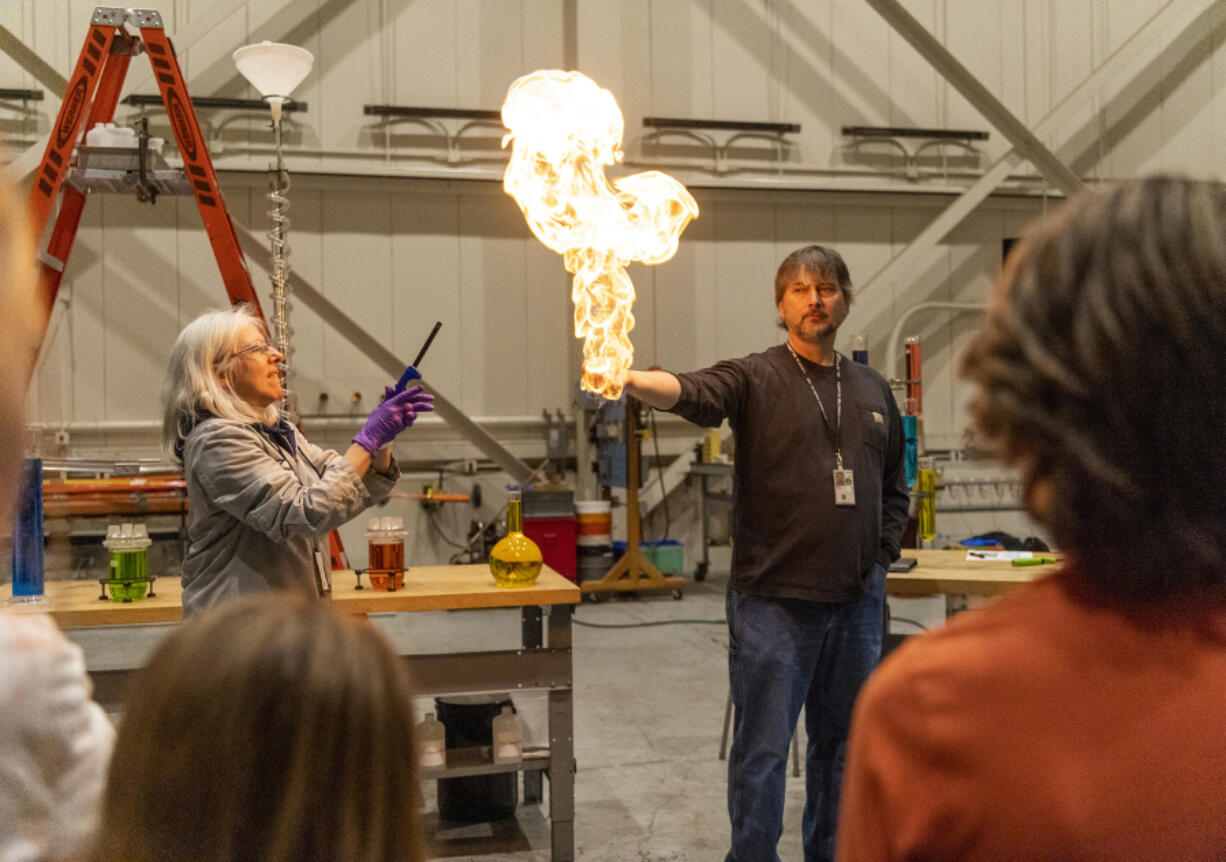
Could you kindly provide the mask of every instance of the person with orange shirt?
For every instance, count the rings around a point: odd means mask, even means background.
[[[912,639],[883,664],[860,693],[851,728],[837,851],[841,860],[1221,859],[1226,842],[1226,605],[1226,444],[1226,185],[1157,176],[1084,193],[1030,229],[1008,259],[985,324],[961,361],[961,373],[978,386],[970,411],[976,428],[1020,474],[1027,508],[1050,532],[1067,560],[1062,569],[985,609],[964,613],[938,632]]]

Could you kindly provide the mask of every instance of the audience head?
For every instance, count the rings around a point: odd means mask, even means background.
[[[42,334],[41,305],[37,297],[38,284],[36,275],[34,249],[27,226],[23,205],[15,190],[0,180],[0,318],[4,323],[4,337],[0,339],[0,523],[9,523],[18,489],[22,454],[25,448],[27,393]]]
[[[96,858],[113,862],[213,862],[308,862],[325,859],[376,862],[420,859],[411,695],[404,666],[381,635],[362,620],[342,617],[327,604],[280,595],[235,599],[188,621],[162,644],[129,691],[110,773]]]
[[[1029,509],[1086,574],[1114,594],[1132,598],[1157,598],[1221,589],[1226,581],[1226,520],[1219,512],[1226,489],[1226,263],[1226,186],[1172,177],[1153,177],[1085,192],[1031,227],[1009,257],[983,328],[961,360],[961,373],[979,386],[971,407],[973,422],[990,445],[1020,470]]]

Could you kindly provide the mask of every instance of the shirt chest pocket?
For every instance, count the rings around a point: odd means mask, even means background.
[[[863,431],[863,438],[866,444],[879,452],[883,452],[887,446],[888,438],[888,416],[882,405],[860,402],[858,406],[859,417]]]

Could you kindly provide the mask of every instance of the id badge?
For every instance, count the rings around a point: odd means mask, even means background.
[[[835,469],[833,473],[834,491],[834,500],[836,505],[843,506],[855,506],[854,474],[851,469]]]
[[[321,597],[330,597],[332,592],[331,573],[330,561],[326,558],[320,550],[316,548],[313,553],[315,563],[317,586]]]

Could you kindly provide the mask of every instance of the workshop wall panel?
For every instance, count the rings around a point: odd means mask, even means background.
[[[392,311],[394,325],[392,350],[407,364],[412,361],[436,321],[444,322],[423,363],[422,376],[450,399],[457,399],[463,390],[466,377],[476,372],[468,367],[466,359],[471,333],[460,313],[466,296],[480,294],[481,286],[461,280],[460,200],[440,185],[416,195],[393,195],[392,238],[393,274]]]
[[[460,213],[460,284],[464,289],[461,297],[459,325],[466,331],[462,361],[477,373],[466,376],[459,404],[468,414],[490,416],[507,415],[520,416],[537,413],[540,405],[528,405],[527,356],[529,350],[540,349],[525,297],[526,283],[524,229],[510,217],[520,215],[498,198],[475,195],[462,198]]]
[[[360,109],[365,102],[497,109],[511,79],[534,68],[561,66],[568,50],[578,51],[579,66],[617,94],[626,120],[628,168],[659,167],[684,177],[703,208],[671,262],[631,270],[640,295],[634,341],[640,362],[682,370],[761,348],[779,338],[769,284],[782,255],[809,241],[833,244],[847,257],[856,285],[864,285],[950,202],[966,178],[946,183],[939,160],[922,161],[918,178],[907,180],[896,157],[853,159],[839,128],[852,123],[990,127],[868,4],[843,0],[680,3],[664,0],[574,4],[576,31],[565,31],[565,0],[320,2],[180,0],[164,10],[171,33],[195,34],[179,51],[193,95],[253,96],[228,56],[235,46],[264,38],[292,41],[316,52],[316,69],[296,93],[310,108],[286,122],[294,269],[407,362],[436,318],[445,324],[426,364],[429,379],[472,416],[525,416],[568,403],[578,367],[578,345],[570,330],[569,280],[559,256],[539,245],[497,182],[502,164],[497,129],[468,132],[457,163],[425,126],[396,123],[391,137]],[[37,422],[156,422],[160,376],[172,337],[199,310],[225,301],[194,202],[164,199],[152,208],[118,196],[91,197],[63,287],[65,311],[51,333],[30,399]],[[1033,124],[1164,5],[1160,2],[983,3],[966,0],[908,0],[905,6],[1024,121]],[[1160,169],[1218,176],[1226,150],[1226,37],[1220,29],[1198,34],[1191,51],[1169,55],[1119,98],[1113,80],[1047,140],[1054,145],[1076,132],[1074,164],[1088,178],[1107,178]],[[978,300],[987,296],[999,262],[999,241],[1056,199],[992,197],[943,243],[909,283],[874,287],[858,297],[843,334],[867,333],[874,363],[885,372],[885,342],[900,314],[924,299]],[[372,405],[385,375],[300,302],[293,310],[300,409],[317,411],[321,392],[329,393],[328,412],[358,411],[347,399],[361,391],[363,412]],[[273,149],[267,119],[260,113],[200,112],[234,220],[261,234],[268,228],[263,175]],[[960,433],[965,386],[951,378],[955,357],[973,332],[974,316],[934,311],[914,320],[924,343],[928,431],[950,441]],[[717,170],[710,147],[678,137],[644,148],[641,117],[651,115],[802,123],[783,162],[776,162],[770,145],[751,141]],[[80,50],[94,2],[0,3],[0,22],[65,76]],[[42,149],[58,102],[51,97],[0,112],[0,159]],[[0,54],[0,86],[43,86],[6,55]],[[985,166],[1010,145],[993,129],[976,160]],[[136,59],[128,91],[153,93],[145,59]],[[257,290],[268,311],[266,261],[251,261]],[[166,131],[161,111],[148,110],[156,134]],[[890,188],[875,195],[844,180]],[[121,107],[117,120],[128,123],[141,112]]]

